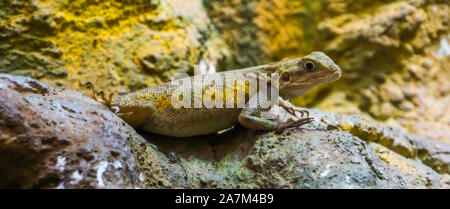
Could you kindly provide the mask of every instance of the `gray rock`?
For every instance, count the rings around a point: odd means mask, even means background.
[[[132,136],[129,132],[134,131],[108,110],[91,99],[77,92],[65,89],[50,87],[30,78],[0,74],[0,187],[39,188],[131,188],[140,187],[136,177],[136,169],[133,156],[130,149],[126,146],[127,140]]]

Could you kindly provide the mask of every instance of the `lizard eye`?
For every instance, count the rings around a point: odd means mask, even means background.
[[[288,82],[290,79],[290,77],[288,73],[284,73],[282,76],[282,80],[286,82]]]
[[[314,62],[310,61],[306,61],[303,65],[306,71],[309,72],[313,72],[315,70],[316,66]]]

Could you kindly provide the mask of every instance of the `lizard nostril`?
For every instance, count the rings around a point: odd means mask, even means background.
[[[335,64],[332,66],[333,71],[335,71],[337,73],[341,73],[341,70],[339,66]]]

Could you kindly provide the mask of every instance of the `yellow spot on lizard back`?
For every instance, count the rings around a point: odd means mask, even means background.
[[[171,97],[162,96],[158,96],[157,98],[156,96],[156,101],[155,103],[158,110],[163,110],[170,106],[171,106],[172,102],[171,104]]]

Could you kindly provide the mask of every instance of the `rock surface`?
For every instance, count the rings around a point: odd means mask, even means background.
[[[65,89],[51,87],[30,78],[0,74],[0,187],[41,188],[133,188],[139,186],[136,181],[137,177],[137,169],[134,158],[130,148],[126,146],[127,139],[134,136],[128,132],[133,130],[112,114],[93,100],[77,92]]]
[[[311,114],[318,120],[301,128],[294,128],[279,134],[272,132],[257,132],[238,127],[224,134],[187,138],[174,138],[150,134],[142,132],[138,133],[107,109],[81,93],[45,84],[30,78],[0,74],[0,187],[41,188],[449,188],[450,144],[432,144],[417,136],[368,122],[359,117],[350,115],[336,115],[311,109]]]

